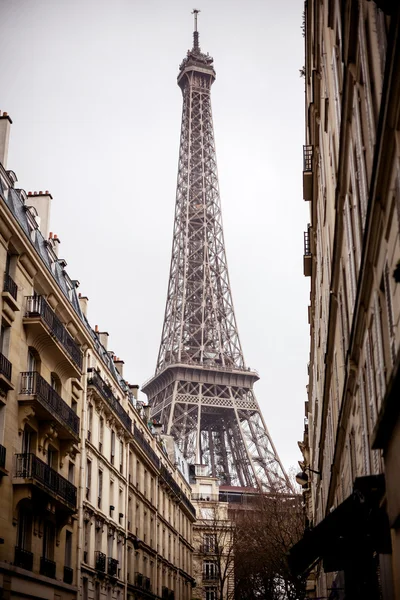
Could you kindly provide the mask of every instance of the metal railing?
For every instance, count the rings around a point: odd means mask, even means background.
[[[33,553],[24,549],[20,547],[16,546],[14,556],[14,565],[28,570],[32,570],[33,566]]]
[[[193,516],[196,516],[196,512],[194,507],[187,496],[175,481],[172,476],[166,468],[162,463],[160,466],[160,475],[167,485],[169,485],[177,496],[179,497],[181,501],[186,507]]]
[[[219,578],[217,573],[211,573],[203,572],[203,574],[202,579],[205,581],[217,581]]]
[[[204,501],[219,501],[219,495],[217,494],[210,494],[195,493],[191,494],[191,500]]]
[[[163,586],[162,587],[162,592],[161,596],[162,600],[168,600],[169,598],[169,589],[167,587]]]
[[[40,574],[46,576],[50,578],[55,578],[56,574],[56,562],[45,557],[41,557],[40,560]]]
[[[6,458],[6,449],[4,446],[0,445],[0,468],[5,468]]]
[[[100,551],[96,551],[95,554],[95,568],[96,570],[104,573],[106,569],[106,555]]]
[[[52,415],[70,430],[79,438],[79,433],[80,419],[72,409],[40,374],[34,371],[21,372],[21,380],[20,395],[36,395],[38,401],[48,410],[52,413]]]
[[[0,374],[4,375],[9,381],[11,381],[12,367],[11,363],[4,355],[0,353]]]
[[[156,377],[165,371],[171,368],[182,367],[197,367],[203,370],[218,371],[224,372],[243,373],[249,373],[255,375],[259,378],[259,374],[257,370],[250,367],[234,365],[230,366],[224,366],[214,362],[206,363],[205,364],[193,361],[191,363],[190,361],[174,362],[169,363],[165,360],[165,366],[162,366],[153,376],[149,377],[141,387],[142,390]]]
[[[132,421],[128,414],[122,406],[115,397],[110,388],[105,382],[96,370],[92,370],[88,369],[88,385],[91,385],[97,389],[97,390],[103,398],[107,402],[123,423],[130,432],[132,429]]]
[[[160,467],[160,461],[155,451],[151,447],[138,427],[134,424],[134,437],[136,441],[145,453],[150,459],[157,468],[158,470]]]
[[[304,145],[303,148],[303,172],[312,172],[313,168],[313,146],[311,145]]]
[[[71,584],[73,583],[73,569],[69,567],[65,566],[64,567],[64,572],[63,579],[64,583]]]
[[[304,256],[309,256],[311,255],[310,240],[309,230],[308,229],[305,233],[304,231]]]
[[[44,298],[43,296],[26,296],[26,317],[34,317],[39,315],[45,323],[49,329],[51,334],[58,340],[69,355],[73,362],[77,365],[79,369],[82,369],[82,353],[78,345],[68,332],[63,324],[56,315]]]
[[[117,570],[119,562],[119,561],[111,557],[108,557],[108,561],[107,570],[108,575],[114,577],[117,575]]]
[[[16,461],[15,468],[15,477],[25,478],[29,478],[40,483],[46,489],[59,497],[72,508],[76,509],[77,492],[77,488],[61,475],[32,453],[15,454]]]
[[[4,273],[4,278],[3,291],[6,292],[10,293],[10,295],[15,299],[13,300],[17,300],[17,298],[18,289],[17,285],[8,273]]]

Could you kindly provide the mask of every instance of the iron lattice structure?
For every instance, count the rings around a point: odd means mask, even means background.
[[[196,25],[193,46],[180,66],[178,80],[183,96],[183,105],[171,267],[163,329],[155,376],[141,388],[148,395],[152,417],[163,423],[166,433],[172,434],[189,462],[208,465],[213,476],[218,477],[221,484],[275,490],[288,489],[290,485],[265,424],[253,391],[253,383],[259,379],[257,373],[246,367],[237,328],[229,280],[223,233],[210,93],[215,77],[212,58],[200,51]]]

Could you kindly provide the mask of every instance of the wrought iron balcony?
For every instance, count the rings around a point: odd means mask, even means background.
[[[314,154],[312,145],[303,146],[303,199],[307,201],[312,201],[313,195],[313,158]]]
[[[82,368],[82,353],[79,347],[55,313],[46,301],[43,296],[28,296],[26,299],[26,308],[25,323],[29,323],[29,319],[35,319],[39,318],[45,325],[52,337],[54,337],[81,372]]]
[[[312,270],[312,258],[310,242],[310,226],[304,234],[304,249],[303,264],[304,276],[311,276]]]
[[[217,581],[219,578],[217,573],[213,572],[203,572],[203,577],[202,575],[203,581]]]
[[[132,430],[132,423],[131,419],[120,403],[115,397],[110,387],[105,382],[96,370],[90,369],[88,371],[88,387],[93,386],[107,403],[113,411],[120,419],[126,428],[130,431]]]
[[[40,574],[46,576],[50,578],[55,578],[56,576],[56,562],[45,557],[41,557],[40,560]]]
[[[17,546],[16,545],[14,556],[14,565],[28,570],[32,570],[33,566],[33,553]]]
[[[304,145],[303,148],[303,171],[306,172],[311,172],[313,169],[313,146],[311,145]]]
[[[100,572],[105,573],[106,569],[106,555],[100,551],[96,551],[95,554],[95,569]]]
[[[3,292],[7,292],[15,299],[13,300],[17,300],[17,297],[18,289],[17,285],[8,273],[5,273],[4,276]]]
[[[158,470],[160,467],[160,461],[156,453],[152,448],[145,438],[145,437],[140,430],[135,424],[134,427],[134,438],[137,443]]]
[[[108,561],[107,572],[109,576],[116,577],[117,573],[118,565],[119,561],[111,557],[108,557]]]
[[[169,589],[167,587],[163,586],[162,587],[162,592],[161,596],[162,600],[168,600],[169,598]]]
[[[3,469],[5,468],[6,456],[6,449],[4,446],[0,445],[0,470],[1,468]]]
[[[31,479],[34,485],[37,485],[58,499],[70,509],[76,510],[77,491],[76,487],[66,479],[31,452],[23,454],[16,454],[15,474],[15,478]]]
[[[69,567],[65,566],[64,567],[64,574],[63,579],[64,583],[71,584],[73,583],[73,569]]]
[[[80,419],[72,409],[51,386],[38,372],[31,371],[21,373],[21,383],[19,401],[22,402],[32,397],[40,405],[35,412],[38,417],[47,419],[50,418],[57,420],[64,430],[59,432],[59,437],[63,439],[72,437],[78,441],[79,435]]]
[[[0,374],[4,375],[9,381],[11,381],[12,367],[11,363],[4,355],[0,353]]]
[[[4,446],[0,445],[0,482],[4,475],[8,475],[8,472],[5,467],[6,461],[6,449]]]

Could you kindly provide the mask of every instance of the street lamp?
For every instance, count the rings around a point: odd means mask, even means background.
[[[312,469],[308,467],[304,467],[303,470],[296,475],[296,482],[303,487],[307,485],[309,480],[309,478],[306,472],[307,471],[316,474],[321,477],[321,473]]]

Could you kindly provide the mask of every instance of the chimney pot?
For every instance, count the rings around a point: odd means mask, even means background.
[[[30,190],[28,193],[28,196],[31,196],[32,194],[32,193]]]
[[[55,240],[58,238],[57,234],[53,234],[55,235],[53,236]]]
[[[52,239],[53,237],[53,232],[49,232],[49,239]]]
[[[45,193],[48,194],[49,194],[49,191],[47,189]]]
[[[3,116],[8,116],[8,112],[4,111],[3,114]]]
[[[41,191],[39,191],[39,195],[42,195],[44,193]]]
[[[98,325],[95,325],[95,332],[98,332]]]

